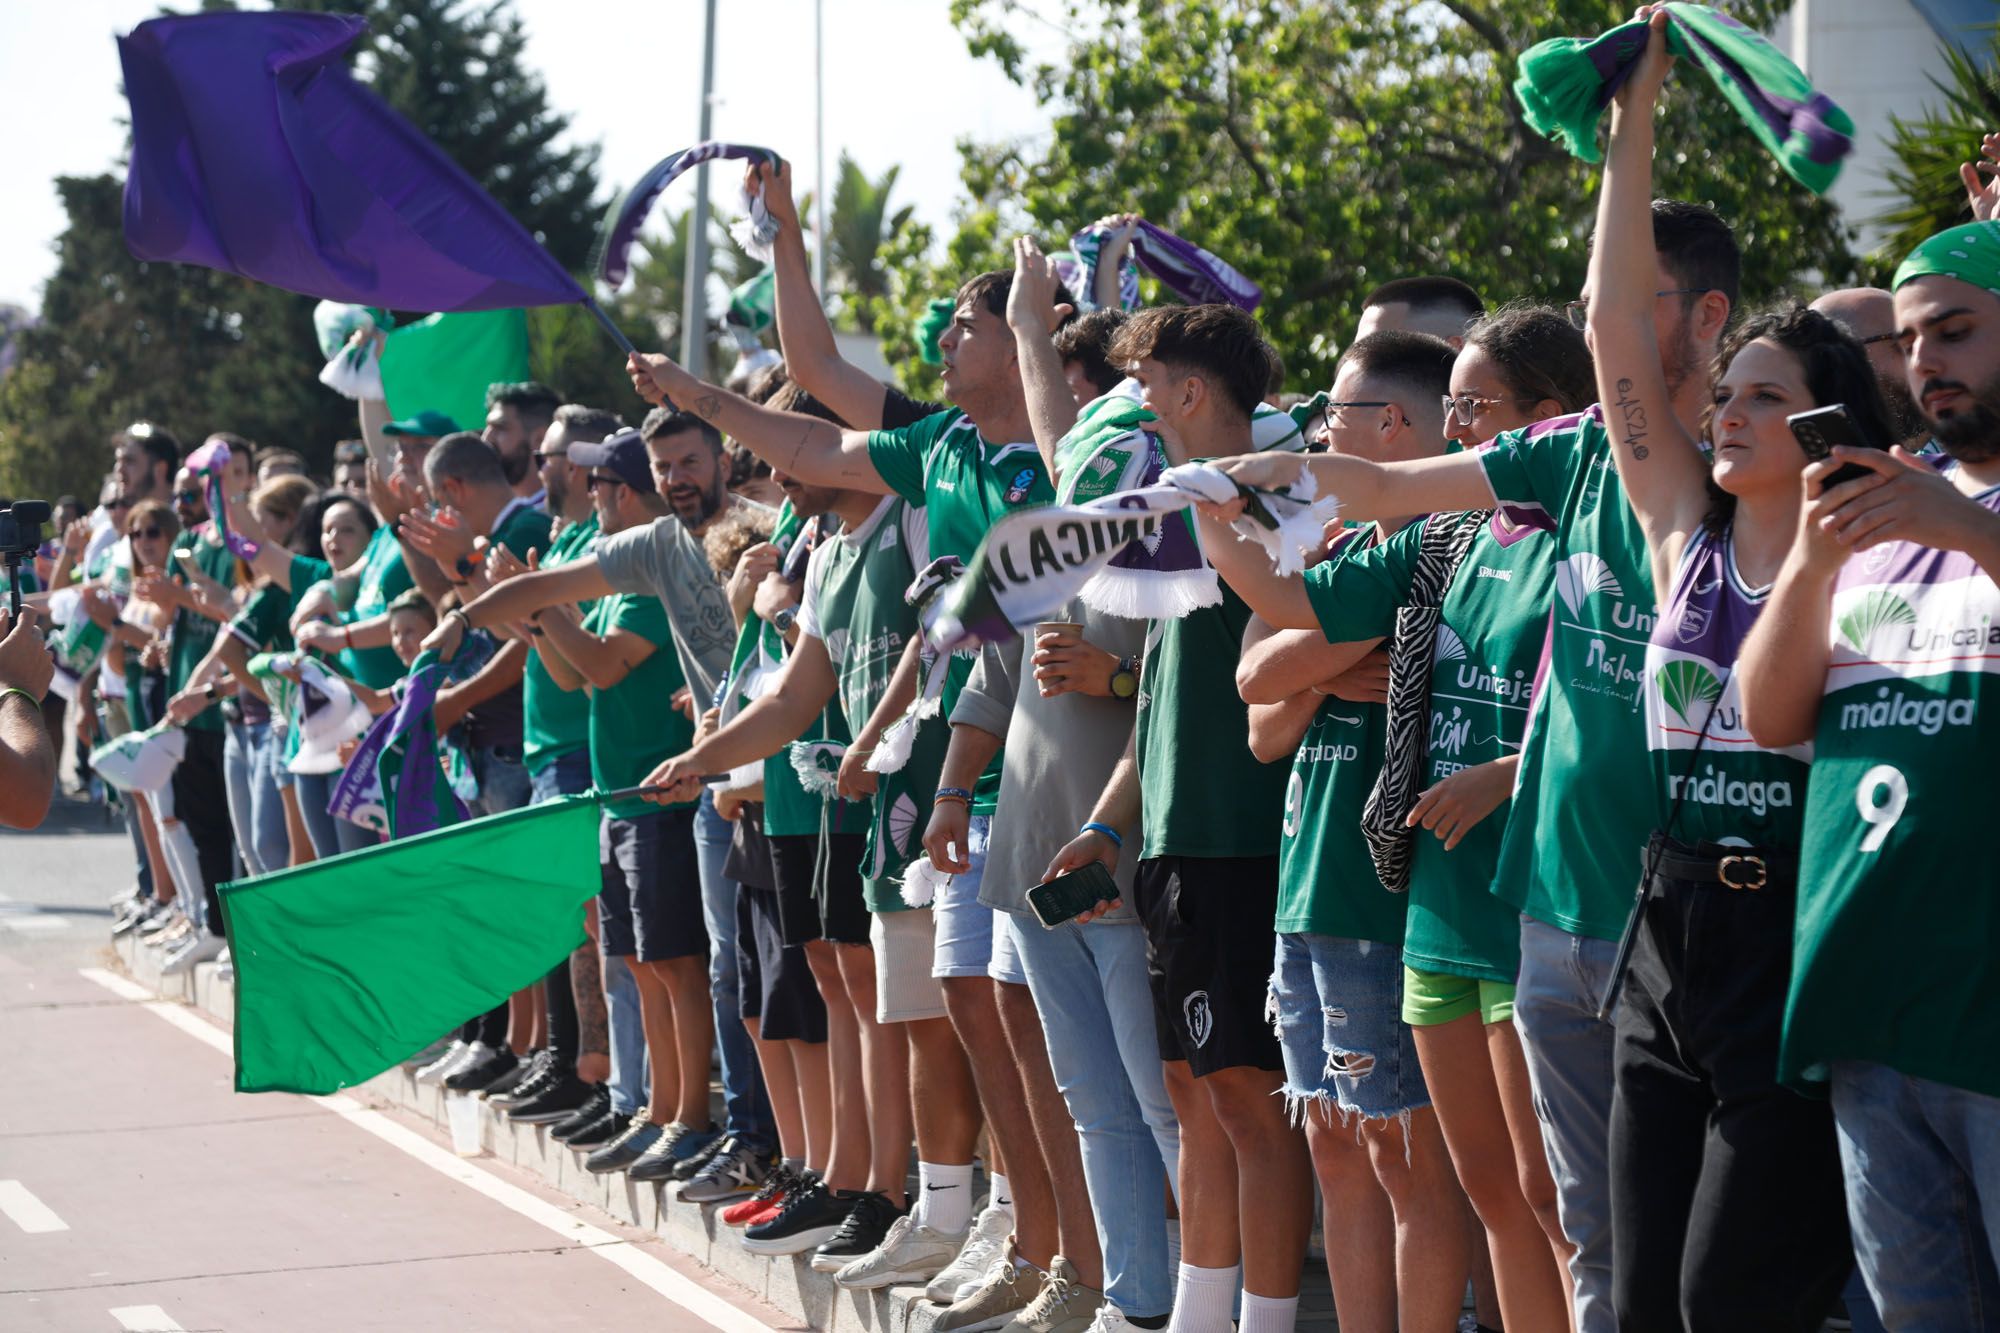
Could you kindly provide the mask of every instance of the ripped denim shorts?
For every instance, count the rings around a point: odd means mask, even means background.
[[[1403,971],[1401,949],[1389,944],[1324,935],[1278,934],[1269,1006],[1283,1051],[1286,1080],[1283,1091],[1293,1123],[1301,1123],[1309,1105],[1329,1124],[1335,1103],[1344,1125],[1357,1116],[1373,1120],[1400,1119],[1430,1103],[1410,1027],[1402,1021]]]

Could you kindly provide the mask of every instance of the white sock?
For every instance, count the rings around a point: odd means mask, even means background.
[[[920,1191],[919,1223],[935,1231],[949,1235],[962,1234],[968,1229],[970,1217],[970,1192],[973,1168],[971,1163],[955,1165],[936,1164],[919,1161]]]
[[[806,1169],[804,1159],[800,1157],[784,1157],[782,1161],[782,1167],[796,1174],[803,1174]]]
[[[1184,1263],[1179,1265],[1174,1305],[1168,1333],[1230,1333],[1239,1273],[1239,1265],[1217,1268],[1205,1268]]]
[[[1242,1293],[1239,1333],[1293,1333],[1299,1300],[1297,1296],[1286,1298],[1264,1297],[1246,1291]]]
[[[1012,1214],[1014,1205],[1007,1179],[1003,1174],[995,1173],[989,1175],[989,1195],[988,1206]]]

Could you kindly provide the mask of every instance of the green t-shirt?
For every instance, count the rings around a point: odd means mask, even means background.
[[[901,429],[870,432],[868,443],[870,459],[879,475],[904,501],[929,511],[929,560],[952,555],[969,563],[985,534],[997,519],[1014,509],[1051,503],[1055,495],[1039,453],[1034,443],[995,444],[984,440],[967,415],[949,408]],[[974,814],[992,815],[996,806],[1004,755],[997,753],[975,786]],[[959,655],[950,664],[942,700],[942,716],[949,718],[973,666],[973,656]]]
[[[606,792],[637,786],[664,760],[687,750],[693,742],[693,724],[669,702],[685,682],[676,655],[671,649],[671,634],[665,609],[657,599],[639,594],[615,593],[595,602],[583,618],[584,629],[603,637],[621,629],[638,635],[656,648],[610,690],[589,690],[588,738],[594,785]],[[691,808],[694,802],[662,807],[637,798],[604,806],[606,813],[617,818],[631,818],[673,808]]]
[[[363,557],[354,604],[342,623],[352,624],[382,615],[393,600],[414,585],[391,527],[384,523],[373,532]],[[385,689],[404,676],[405,668],[390,646],[370,648],[343,648],[338,655],[341,672],[376,690]]]
[[[911,637],[920,632],[915,611],[902,596],[913,575],[913,563],[927,545],[926,511],[887,496],[864,523],[820,544],[811,556],[798,623],[801,635],[823,641],[837,680],[836,696],[851,732],[860,730],[881,700]],[[949,727],[934,721],[919,728],[909,762],[898,772],[880,775],[870,813],[869,842],[863,866],[864,901],[873,912],[897,911],[906,907],[896,883],[911,862],[922,854],[921,840],[949,739]]]
[[[177,609],[172,625],[167,670],[167,690],[170,698],[185,686],[196,668],[212,647],[222,627],[218,622],[193,610]],[[228,590],[234,583],[235,560],[225,545],[210,544],[203,529],[184,536],[177,546],[185,545],[194,549],[196,566],[204,573]],[[220,731],[223,725],[221,713],[215,705],[209,705],[186,725],[193,730]],[[175,560],[175,579],[185,584],[189,581]]]
[[[1612,941],[1622,934],[1641,867],[1640,854],[1656,822],[1640,685],[1655,614],[1648,548],[1617,477],[1600,406],[1580,415],[1553,418],[1502,436],[1479,456],[1502,512],[1513,522],[1554,529],[1556,539],[1552,636],[1545,690],[1546,729],[1535,775],[1538,785],[1533,874],[1497,881],[1494,890],[1527,914],[1571,933]]]
[[[869,822],[868,802],[826,801],[805,791],[786,745],[763,762],[763,831],[770,837],[820,835],[824,821],[828,832],[864,832]],[[763,692],[768,692],[786,657],[785,643],[778,631],[753,612],[742,625],[728,674],[733,688],[741,685],[752,672],[763,672]],[[799,740],[848,743],[851,738],[836,696],[802,734]],[[781,552],[781,562],[788,561],[807,524],[786,500],[770,540]]]
[[[517,498],[501,515],[490,538],[491,542],[504,546],[517,557],[525,561],[530,550],[546,551],[550,545],[552,519],[543,509]]]
[[[530,652],[523,669],[523,748],[525,765],[531,774],[539,773],[562,756],[579,750],[588,742],[590,706],[584,691],[563,691],[549,675],[538,653]],[[539,567],[546,569],[562,566],[586,554],[600,527],[594,510],[586,519],[568,524],[550,538]]]
[[[291,594],[275,583],[266,583],[257,589],[226,627],[253,654],[266,650],[288,652],[294,645],[289,623],[292,600]]]
[[[1442,599],[1432,670],[1425,789],[1463,769],[1503,758],[1521,748],[1542,647],[1555,544],[1544,530],[1506,527],[1497,519],[1480,528]],[[1432,833],[1418,829],[1413,845],[1403,949],[1406,963],[1415,968],[1511,982],[1519,970],[1518,914],[1490,892],[1510,812],[1504,803],[1478,824],[1449,853]],[[1457,523],[1458,515],[1444,515],[1408,525],[1388,541],[1317,567],[1306,575],[1308,590],[1329,642],[1391,637],[1418,566],[1423,532],[1431,522]],[[1376,777],[1370,773],[1351,812],[1356,826]]]
[[[332,577],[334,572],[330,562],[295,553],[290,558],[288,579],[291,590],[287,607],[287,617],[296,612],[313,586]]]
[[[1286,773],[1282,764],[1260,764],[1249,749],[1248,707],[1238,693],[1235,676],[1244,630],[1252,616],[1248,606],[1225,584],[1220,605],[1201,608],[1184,617],[1152,622],[1141,671],[1136,716],[1136,751],[1142,792],[1142,858],[1173,856],[1224,858],[1269,856],[1278,854]]]
[[[1806,797],[1793,969],[1780,1057],[1780,1076],[1799,1084],[1825,1077],[1824,1067],[1836,1059],[1873,1062],[1988,1097],[2000,1096],[2000,889],[1985,828],[1993,816],[1990,772],[2000,741],[2000,694],[1987,697],[2000,669],[2000,588],[1967,554],[1893,541],[1850,557],[1836,583],[1829,622],[1831,647]],[[2000,511],[2000,488],[1977,497],[1988,510]]]

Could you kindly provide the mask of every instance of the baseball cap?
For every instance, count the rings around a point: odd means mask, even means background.
[[[441,437],[457,432],[459,428],[455,421],[445,413],[435,410],[427,409],[415,413],[407,419],[391,422],[382,427],[384,434],[394,436]]]
[[[645,494],[657,494],[645,445],[638,430],[627,428],[612,434],[600,443],[574,443],[568,447],[568,460],[571,465],[587,469],[603,467],[635,491]]]

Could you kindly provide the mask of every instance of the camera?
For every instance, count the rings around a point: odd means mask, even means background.
[[[43,543],[43,527],[51,520],[51,507],[48,502],[36,500],[16,500],[8,507],[0,510],[0,564],[6,568],[11,599],[10,610],[17,618],[20,610],[20,569],[24,558],[31,558]]]

